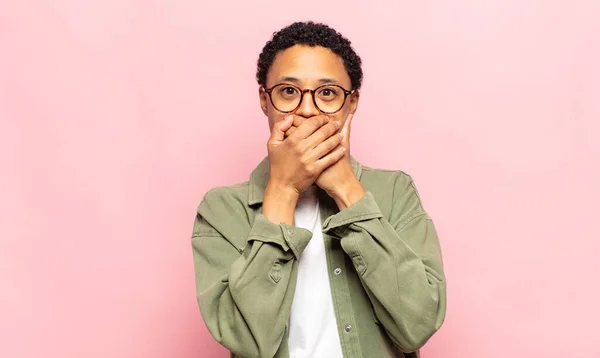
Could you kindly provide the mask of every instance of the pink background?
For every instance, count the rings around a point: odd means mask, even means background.
[[[599,259],[600,143],[600,1],[535,0],[373,1],[159,1],[1,0],[0,11],[0,357],[102,358],[227,357],[204,328],[195,300],[190,236],[196,206],[209,187],[242,182],[265,153],[268,125],[259,108],[254,74],[257,55],[272,32],[295,20],[326,21],[349,37],[364,61],[365,82],[353,132],[353,155],[369,166],[401,169],[413,175],[441,236],[449,285],[449,309],[444,327],[423,349],[423,358],[599,357],[598,326],[600,319]]]

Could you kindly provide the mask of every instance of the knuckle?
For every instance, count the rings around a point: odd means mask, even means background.
[[[288,137],[288,139],[287,137],[285,141],[284,139],[284,143],[285,143],[289,146],[294,146],[296,143],[296,139],[292,137]]]
[[[326,138],[327,138],[331,135],[332,131],[332,129],[327,125],[326,125],[322,127],[321,128],[319,131],[320,134]]]
[[[317,117],[313,117],[306,121],[306,122],[312,126],[313,126],[317,127],[321,125],[321,120]]]
[[[293,143],[287,143],[287,146],[286,151],[292,153],[292,154],[296,154],[298,151],[298,147]]]
[[[334,140],[329,140],[324,143],[325,144],[325,148],[329,151],[333,150],[337,145]]]
[[[332,123],[328,123],[324,128],[328,136],[330,136],[334,134],[337,130],[338,128],[335,123],[331,122]]]
[[[325,141],[327,138],[327,137],[323,132],[319,131],[315,133],[313,138],[318,142],[316,143],[321,143]]]

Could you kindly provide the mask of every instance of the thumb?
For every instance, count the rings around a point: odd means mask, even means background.
[[[351,124],[354,114],[350,113],[347,117],[342,129],[341,132],[343,135],[343,141],[346,146],[350,145],[349,144],[350,130]]]
[[[283,141],[285,136],[285,132],[292,126],[293,122],[293,117],[292,115],[288,115],[283,120],[278,123],[274,124],[273,130],[272,133],[271,138],[276,141]]]

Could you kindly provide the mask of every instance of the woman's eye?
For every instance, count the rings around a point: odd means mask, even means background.
[[[292,87],[285,87],[283,90],[284,94],[289,95],[294,95],[296,93],[296,89]]]
[[[335,89],[331,88],[324,88],[320,90],[318,94],[320,98],[330,100],[334,98],[337,98],[338,94],[338,93]]]
[[[328,87],[330,88],[323,88],[319,93],[320,96],[325,97],[331,97],[336,96],[338,95],[338,91],[334,88]]]

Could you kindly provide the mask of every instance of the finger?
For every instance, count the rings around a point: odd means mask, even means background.
[[[299,127],[308,119],[305,117],[293,114],[289,114],[293,116],[293,122],[292,126],[295,127]],[[326,114],[317,115],[320,117],[323,116],[329,116]],[[318,117],[316,116],[315,116],[313,117]],[[312,118],[311,116],[310,118]]]
[[[342,136],[340,132],[335,135],[333,135],[315,147],[311,153],[311,157],[315,160],[320,159],[335,149],[340,145],[342,141]]]
[[[338,131],[340,127],[340,123],[336,121],[331,121],[333,122],[328,123],[320,128],[315,132],[308,138],[306,140],[307,149],[311,149],[316,147],[334,135]]]
[[[273,130],[271,135],[271,139],[277,141],[283,141],[285,137],[285,133],[291,126],[293,121],[293,117],[291,116],[286,116],[283,120],[278,123],[274,124]]]
[[[285,136],[286,138],[293,134],[297,129],[298,128],[293,126],[285,132]]]
[[[301,116],[295,115],[293,117],[293,126],[295,127],[299,127],[306,119],[306,118]]]
[[[293,135],[299,139],[304,139],[308,137],[321,127],[329,122],[329,117],[324,115],[317,115],[319,116],[314,116],[303,121]]]
[[[317,166],[318,170],[322,171],[326,169],[336,163],[343,158],[346,152],[346,148],[342,146],[338,146],[337,148],[322,158],[316,161]]]

